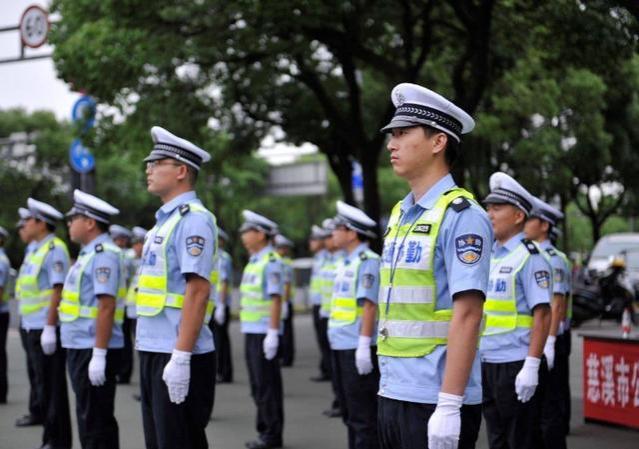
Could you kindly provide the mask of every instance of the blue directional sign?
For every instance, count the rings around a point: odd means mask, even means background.
[[[88,148],[84,147],[79,139],[75,139],[72,143],[69,150],[69,158],[71,167],[77,172],[82,173],[87,173],[94,169],[95,165],[95,160]]]
[[[92,128],[95,122],[96,110],[96,102],[89,95],[83,95],[74,103],[72,111],[72,120],[77,123],[77,122],[81,122],[83,131],[87,131]]]

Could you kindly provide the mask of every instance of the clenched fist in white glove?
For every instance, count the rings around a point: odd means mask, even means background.
[[[442,392],[438,394],[438,402],[435,410],[428,421],[428,449],[457,449],[459,441],[461,428],[461,415],[460,410],[463,400],[463,396],[459,396]]]
[[[355,353],[355,362],[357,371],[359,375],[365,375],[371,373],[373,369],[373,364],[371,358],[371,351],[370,349],[371,337],[360,335],[358,342],[358,346]]]
[[[56,327],[55,325],[45,325],[41,334],[40,341],[43,353],[46,355],[51,355],[55,353],[57,344]]]
[[[223,325],[226,317],[226,307],[223,305],[216,305],[214,316],[215,322],[219,325]]]
[[[534,395],[538,382],[538,372],[540,365],[541,359],[530,356],[526,358],[522,368],[516,377],[515,382],[515,391],[519,400],[524,403],[530,400]]]
[[[171,358],[165,367],[163,371],[162,379],[167,385],[170,401],[176,404],[184,402],[188,394],[190,379],[190,367],[191,353],[174,349]]]
[[[88,375],[91,385],[96,387],[104,385],[106,381],[106,359],[107,349],[99,348],[94,347],[93,350],[91,359],[88,366]]]
[[[279,339],[278,330],[268,328],[266,336],[263,342],[263,347],[264,355],[267,360],[270,360],[274,359],[277,353],[279,343]]]
[[[556,337],[551,335],[550,334],[547,338],[544,348],[544,354],[546,358],[549,370],[553,369],[555,358],[555,349]]]

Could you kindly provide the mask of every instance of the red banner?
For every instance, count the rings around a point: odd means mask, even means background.
[[[584,417],[632,427],[639,428],[639,341],[605,340],[584,336],[583,359],[583,385]]]

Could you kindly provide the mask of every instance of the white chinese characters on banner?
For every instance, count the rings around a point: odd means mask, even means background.
[[[589,403],[621,407],[639,407],[639,361],[635,361],[631,364],[625,360],[623,356],[617,358],[613,355],[600,355],[596,353],[590,353],[586,360],[586,399]]]

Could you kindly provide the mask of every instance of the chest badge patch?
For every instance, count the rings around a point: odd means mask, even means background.
[[[431,230],[431,224],[418,224],[420,225],[416,225],[413,231],[413,233],[415,233],[430,234]]]
[[[458,236],[455,240],[455,246],[457,257],[461,262],[467,265],[472,265],[480,260],[483,250],[483,238],[476,234],[465,234]]]
[[[534,274],[535,280],[540,288],[546,289],[549,288],[550,284],[550,275],[548,271],[544,270],[539,270],[541,271],[536,271]]]
[[[202,236],[191,236],[186,239],[186,243],[187,251],[190,255],[196,257],[200,255],[203,251],[205,240]]]

